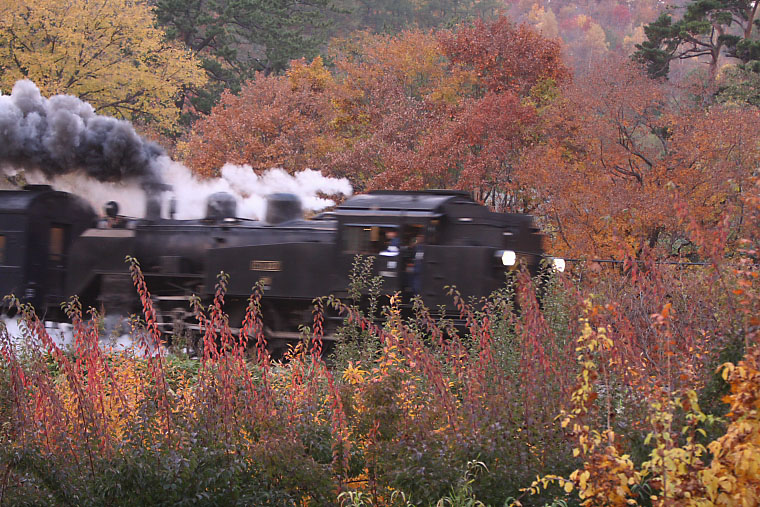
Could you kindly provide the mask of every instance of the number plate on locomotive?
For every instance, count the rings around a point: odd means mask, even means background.
[[[250,263],[250,270],[257,271],[265,271],[272,272],[281,271],[281,261],[259,260],[252,260]]]

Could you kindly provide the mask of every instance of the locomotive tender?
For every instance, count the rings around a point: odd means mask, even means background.
[[[226,304],[232,326],[240,325],[253,284],[263,284],[262,312],[270,344],[298,338],[297,326],[309,321],[312,299],[326,295],[347,296],[350,271],[356,255],[372,256],[374,275],[383,277],[382,293],[418,293],[429,308],[452,304],[443,286],[454,285],[464,296],[485,296],[505,283],[505,273],[522,263],[535,273],[543,256],[542,237],[530,216],[492,212],[462,191],[377,191],[351,197],[332,211],[304,220],[297,197],[287,194],[269,195],[266,219],[261,221],[237,218],[235,198],[227,194],[213,194],[208,201],[205,219],[179,220],[163,216],[159,199],[149,199],[145,218],[120,217],[116,203],[106,205],[106,218],[100,217],[82,198],[41,185],[32,185],[20,190],[0,191],[0,296],[13,293],[23,302],[30,302],[47,320],[62,320],[60,303],[77,294],[85,307],[104,308],[109,315],[139,314],[140,306],[124,257],[128,255],[138,258],[159,313],[160,326],[169,333],[194,320],[188,302],[194,294],[207,304],[212,300],[217,276],[222,270],[230,275]]]

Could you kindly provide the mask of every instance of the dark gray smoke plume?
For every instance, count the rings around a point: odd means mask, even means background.
[[[27,80],[16,82],[10,95],[0,95],[0,166],[9,165],[18,168],[37,169],[49,177],[80,171],[99,181],[110,181],[137,180],[145,189],[162,181],[155,160],[164,153],[161,147],[140,137],[128,121],[97,115],[91,105],[73,96],[59,95],[47,99],[43,97],[35,84]]]

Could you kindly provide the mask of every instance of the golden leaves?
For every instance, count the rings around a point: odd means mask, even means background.
[[[722,377],[731,383],[731,394],[725,397],[731,408],[730,416],[732,420],[728,427],[726,434],[708,445],[708,449],[714,456],[710,466],[700,472],[700,479],[705,485],[708,499],[716,505],[757,505],[760,499],[760,421],[760,347],[755,343],[742,362],[737,365],[726,363],[720,367]]]
[[[360,384],[364,382],[368,372],[360,368],[359,362],[354,365],[350,360],[348,365],[343,372],[342,379],[352,385]]]
[[[205,83],[205,77],[197,62],[186,49],[166,41],[163,33],[155,28],[151,9],[146,3],[127,0],[103,1],[87,0],[38,0],[31,4],[13,0],[3,9],[0,19],[0,39],[7,43],[0,45],[0,67],[5,68],[0,78],[0,89],[9,90],[18,79],[26,78],[35,82],[44,95],[71,94],[91,103],[98,113],[133,120],[137,119],[155,123],[168,130],[174,126],[178,116],[178,109],[173,102],[183,86],[197,86]]]
[[[296,60],[292,61],[289,69],[286,74],[293,90],[302,89],[309,89],[316,92],[324,91],[334,84],[334,80],[328,69],[324,65],[322,58],[318,55],[311,63],[307,64],[305,59]]]

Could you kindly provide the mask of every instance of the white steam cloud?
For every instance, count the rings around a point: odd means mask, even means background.
[[[221,178],[214,180],[196,180],[187,168],[181,164],[173,162],[164,166],[163,176],[166,182],[173,186],[173,192],[177,200],[177,218],[199,218],[205,215],[207,196],[217,192],[227,192],[235,196],[238,202],[238,216],[246,218],[263,219],[266,211],[266,196],[273,193],[290,193],[299,197],[305,210],[317,211],[336,204],[333,200],[321,196],[351,195],[353,189],[346,178],[339,179],[323,176],[321,172],[308,169],[291,175],[281,169],[274,168],[258,176],[250,166],[227,164],[221,168]]]
[[[206,213],[206,200],[213,193],[226,192],[234,196],[238,202],[237,214],[240,218],[263,219],[266,212],[266,196],[273,193],[292,193],[300,198],[304,210],[318,211],[336,204],[329,196],[348,196],[353,193],[348,179],[326,177],[319,171],[308,169],[291,175],[279,168],[273,168],[258,176],[250,166],[227,164],[221,169],[221,178],[202,180],[196,179],[187,167],[166,157],[160,157],[158,161],[163,181],[172,186],[172,190],[166,192],[164,202],[174,195],[177,204],[175,219],[202,219]],[[57,190],[69,192],[80,196],[89,202],[100,213],[105,203],[112,200],[119,203],[121,214],[136,217],[144,217],[146,198],[143,190],[138,184],[126,182],[113,183],[96,181],[80,173],[71,173],[50,178],[37,171],[25,172],[25,179],[32,184],[48,184]]]

